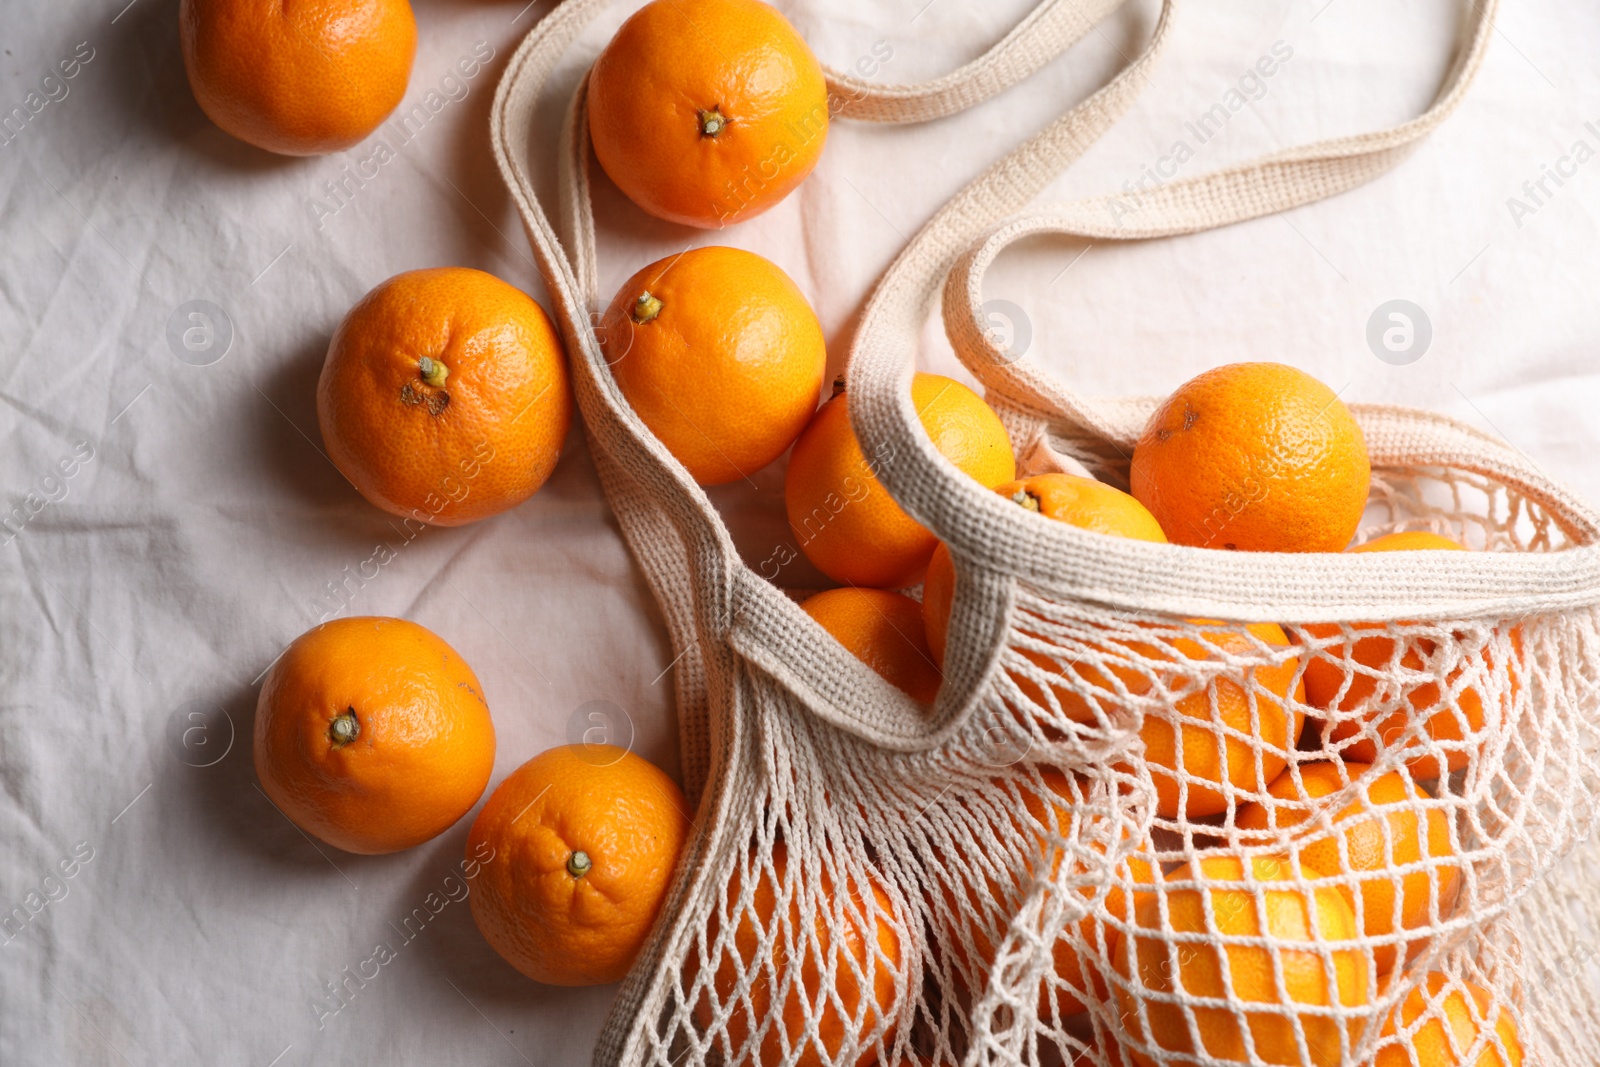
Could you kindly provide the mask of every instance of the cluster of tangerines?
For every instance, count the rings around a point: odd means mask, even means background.
[[[1151,935],[1124,937],[1084,919],[1080,943],[1098,945],[1122,980],[1115,985],[1123,1023],[1143,1043],[1181,1056],[1203,1051],[1216,1062],[1341,1063],[1341,1029],[1352,1043],[1361,1036],[1325,1011],[1332,1006],[1359,1009],[1426,947],[1431,930],[1453,912],[1461,880],[1448,818],[1419,784],[1465,768],[1482,748],[1486,697],[1457,667],[1445,679],[1412,685],[1398,710],[1377,679],[1397,665],[1415,673],[1433,656],[1432,641],[1391,637],[1381,624],[1309,625],[1302,628],[1318,649],[1302,667],[1299,656],[1221,674],[1207,686],[1174,698],[1169,716],[1147,715],[1141,725],[1142,759],[1155,788],[1160,819],[1235,826],[1250,856],[1220,846],[1163,875],[1141,857],[1125,861],[1103,907],[1126,927]],[[1370,467],[1360,428],[1336,394],[1303,372],[1277,363],[1235,364],[1202,374],[1173,392],[1153,413],[1131,456],[1130,492],[1068,473],[1013,479],[1012,454],[999,420],[974,393],[949,380],[918,374],[911,388],[924,427],[940,452],[960,469],[1042,520],[1066,523],[1102,535],[1262,552],[1340,552],[1354,539],[1369,495]],[[860,659],[919,702],[939,692],[956,571],[946,548],[897,508],[861,461],[842,409],[846,396],[828,403],[796,442],[787,483],[791,522],[819,568],[845,583],[875,576],[890,589],[855,584],[815,595],[802,606]],[[1517,1067],[1523,1052],[1511,1019],[1486,991],[1439,971],[1426,975],[1385,1023],[1375,1067]],[[1144,661],[1259,658],[1258,649],[1293,645],[1282,626],[1260,622],[1242,628],[1191,619],[1182,637],[1123,644]],[[1052,678],[1053,704],[1091,727],[1121,691],[1139,696],[1152,691],[1145,674],[1112,665],[1117,683],[1080,658],[1023,652]],[[1068,988],[1106,990],[1065,938],[1053,950],[1058,985],[1041,1000],[1040,1015],[1065,1017],[1087,1009]],[[1049,799],[1020,794],[1033,822],[1066,834],[1073,818],[1071,783],[1060,772],[1039,768]],[[806,541],[802,530],[809,489],[850,470],[861,481],[848,504],[828,513]],[[1372,538],[1348,551],[1463,551],[1460,542],[1421,530]],[[1174,994],[1236,999],[1263,1007],[1242,1017],[1226,1010],[1195,1009],[1200,1047]],[[1175,967],[1168,954],[1172,937],[1270,937],[1276,948],[1185,944]],[[1419,718],[1426,745],[1413,745],[1404,769],[1380,773],[1372,766],[1383,750],[1406,743]],[[970,887],[973,906],[961,922],[994,910],[975,895],[1015,899],[1021,884]],[[991,964],[995,944],[985,930],[950,930],[947,942],[974,945]],[[1257,855],[1279,832],[1300,828],[1294,854]],[[1486,652],[1472,669],[1504,672],[1514,692],[1515,664],[1497,664]],[[1017,687],[1045,704],[1039,683],[1016,673]],[[1101,1051],[1146,1067],[1153,1061],[1139,1052]],[[922,578],[921,603],[898,590]],[[792,1035],[802,1032],[798,1004],[789,1006]],[[1331,945],[1331,974],[1312,942]],[[892,1013],[882,995],[869,1023]],[[856,966],[866,968],[869,949],[857,941]],[[1329,714],[1326,721],[1304,714],[1307,706]],[[1162,893],[1133,888],[1165,881]]]
[[[526,293],[483,271],[446,267],[408,271],[379,284],[352,308],[334,333],[316,391],[318,419],[326,454],[367,501],[411,523],[458,526],[504,512],[532,496],[553,473],[571,425],[572,396],[562,339],[546,312]],[[254,763],[265,793],[299,828],[338,848],[371,855],[411,848],[447,830],[479,803],[493,770],[496,734],[480,684],[462,657],[438,636],[404,619],[361,617],[330,621],[296,638],[263,680],[254,731]],[[630,18],[596,64],[589,83],[590,132],[596,153],[611,178],[645,210],[681,223],[717,227],[769,208],[805,178],[821,152],[830,114],[821,67],[788,21],[758,0],[657,0]],[[526,762],[497,787],[471,827],[467,852],[480,862],[470,908],[488,942],[521,972],[547,984],[578,985],[615,982],[627,972],[656,918],[692,824],[686,800],[669,776],[636,755],[610,746],[585,744],[553,748]],[[204,112],[227,132],[271,153],[313,155],[349,148],[371,134],[397,106],[408,83],[417,34],[408,0],[182,0],[179,35],[191,87]],[[730,249],[708,249],[682,257],[672,272],[648,267],[619,297],[639,334],[618,376],[640,411],[668,437],[673,401],[652,391],[658,381],[687,409],[686,425],[728,415],[695,405],[698,397],[740,398],[747,423],[728,429],[755,439],[770,431],[761,367],[815,361],[805,413],[784,393],[782,424],[804,422],[821,386],[822,334],[793,283],[765,259]],[[718,462],[714,448],[689,456],[701,477]],[[736,441],[728,446],[748,467],[751,446]]]
[[[572,396],[562,338],[542,307],[522,291],[483,271],[446,267],[407,271],[378,285],[352,307],[334,333],[316,391],[318,419],[326,454],[367,501],[409,522],[455,527],[502,513],[531,497],[553,473],[571,425]],[[259,696],[253,743],[256,772],[267,795],[296,825],[323,842],[355,853],[380,854],[415,847],[452,827],[480,801],[493,770],[496,734],[479,681],[462,657],[438,636],[406,619],[359,617],[329,621],[298,637],[268,671]],[[688,226],[719,227],[765,211],[800,183],[819,159],[831,113],[821,67],[792,25],[759,0],[656,0],[627,20],[591,71],[588,93],[591,141],[606,174],[645,211]],[[487,941],[509,962],[537,981],[568,986],[615,982],[627,972],[656,919],[692,822],[677,784],[643,758],[607,745],[555,747],[526,762],[495,789],[472,826],[466,850],[479,862],[470,908]],[[632,404],[707,485],[764,465],[785,449],[816,406],[824,358],[820,326],[794,284],[766,259],[732,249],[710,247],[644,270],[623,289],[609,337],[634,334],[617,376]],[[191,88],[206,115],[231,135],[272,153],[311,156],[352,147],[373,133],[405,95],[418,35],[408,0],[182,0],[179,35]],[[717,427],[718,439],[696,447],[697,426]],[[787,384],[769,392],[774,369]]]
[[[1317,822],[1330,827],[1293,860],[1214,855],[1164,877],[1201,888],[1113,896],[1106,906],[1153,937],[1121,939],[1113,961],[1127,988],[1235,997],[1291,1011],[1250,1017],[1251,1043],[1272,1062],[1300,1062],[1292,1006],[1361,1005],[1371,998],[1363,954],[1336,950],[1333,972],[1294,942],[1377,937],[1380,974],[1399,967],[1405,932],[1454,906],[1456,871],[1414,869],[1451,854],[1445,815],[1415,807],[1420,781],[1457,770],[1471,759],[1483,701],[1469,688],[1422,727],[1448,759],[1422,756],[1402,775],[1369,773],[1379,746],[1412,729],[1407,711],[1376,710],[1374,677],[1399,657],[1415,667],[1424,653],[1374,632],[1300,666],[1290,657],[1176,701],[1178,724],[1147,716],[1141,738],[1163,818],[1204,818],[1228,810],[1236,793],[1261,798],[1231,811],[1239,828],[1267,830],[1313,819],[1270,802],[1332,795],[1357,780],[1366,799]],[[746,477],[789,453],[784,505],[802,551],[839,585],[802,605],[839,642],[919,703],[937,698],[956,573],[949,552],[889,496],[853,433],[843,388],[818,408],[827,364],[823,331],[800,289],[776,265],[746,250],[703,246],[644,267],[621,287],[598,331],[617,386],[635,414],[698,484],[710,486]],[[572,401],[561,338],[543,309],[522,291],[479,271],[443,267],[398,274],[358,301],[334,333],[316,395],[326,453],[363,497],[405,520],[456,526],[500,513],[527,499],[551,476],[570,426]],[[1359,427],[1334,393],[1282,364],[1238,364],[1200,375],[1156,410],[1132,458],[1130,494],[1088,478],[1049,473],[1020,479],[1002,422],[974,391],[947,377],[916,374],[910,396],[932,444],[961,471],[1037,516],[1106,535],[1247,551],[1338,552],[1356,535],[1371,475]],[[478,803],[493,769],[495,733],[479,682],[455,650],[420,626],[398,619],[348,617],[297,638],[266,676],[255,722],[255,764],[265,792],[301,828],[336,847],[367,854],[410,848],[445,831]],[[832,109],[821,67],[795,28],[761,0],[654,0],[624,23],[589,74],[589,138],[604,173],[644,211],[683,225],[720,228],[764,211],[796,189],[820,158]],[[627,971],[655,921],[692,824],[678,786],[643,759],[608,746],[563,746],[532,758],[497,787],[473,825],[467,850],[482,863],[471,910],[490,944],[529,977],[559,985],[616,981]],[[184,58],[198,102],[222,129],[269,151],[309,155],[349,147],[371,133],[404,96],[417,35],[407,0],[183,0],[180,19]],[[1435,973],[1384,1024],[1402,1038],[1378,1064],[1454,1065],[1484,1030],[1499,1036],[1476,1067],[1521,1063],[1515,1032],[1482,991]],[[1205,658],[1291,644],[1280,626],[1201,624],[1160,654]],[[1199,1051],[1179,1009],[1155,1000],[1125,1014],[1146,1043],[1182,1054]],[[1161,936],[1212,931],[1278,938],[1282,983],[1261,947],[1195,948],[1172,973]],[[1288,768],[1308,705],[1341,712],[1324,761]],[[1242,1063],[1247,1045],[1231,1012],[1198,1013],[1205,1055]],[[1094,721],[1082,691],[1111,684],[1088,666],[1068,666],[1077,676],[1053,695],[1070,714]],[[1339,1039],[1326,1015],[1298,1016],[1317,1064],[1336,1062]],[[1461,549],[1438,535],[1406,533],[1370,541],[1355,551]],[[782,1007],[761,1001],[792,1038],[755,1050],[763,1061],[803,1030],[798,985]],[[1305,894],[1284,884],[1322,862],[1357,885]],[[836,1056],[846,1037],[843,1018],[831,1017],[799,1063]],[[1084,964],[1065,946],[1056,952],[1059,976],[1081,989]],[[1251,691],[1275,696],[1282,716],[1252,714]],[[1413,713],[1438,704],[1438,685],[1412,694]],[[732,995],[736,969],[725,965],[714,978],[719,995]],[[773,894],[755,893],[760,922],[775,922]],[[752,955],[761,939],[740,929],[734,950]],[[1336,647],[1341,629],[1306,630]],[[1134,882],[1163,877],[1145,863]]]

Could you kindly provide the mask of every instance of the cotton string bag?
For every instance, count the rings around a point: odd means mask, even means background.
[[[1600,1022],[1589,981],[1533,991],[1531,981],[1576,966],[1560,942],[1593,936],[1593,855],[1547,879],[1557,860],[1589,836],[1599,761],[1595,731],[1600,524],[1595,513],[1498,440],[1439,416],[1386,406],[1355,405],[1375,471],[1363,537],[1416,528],[1452,535],[1474,552],[1277,556],[1117,541],[1036,518],[964,478],[932,449],[911,408],[908,385],[921,326],[941,305],[948,338],[1006,424],[1026,470],[1077,469],[1126,486],[1128,453],[1155,401],[1088,399],[992,343],[981,312],[983,271],[1016,239],[1043,233],[1121,241],[1175,236],[1260,217],[1341,193],[1389,170],[1459,104],[1491,40],[1495,2],[1468,6],[1455,60],[1429,110],[1393,130],[1321,142],[1150,190],[1129,211],[1106,198],[1028,209],[1033,197],[1127,110],[1173,29],[1173,0],[1165,0],[1146,49],[1115,78],[966,186],[905,247],[870,297],[847,366],[853,426],[875,471],[901,505],[948,544],[958,573],[943,687],[932,710],[920,708],[847,653],[786,596],[744,565],[709,499],[627,407],[594,337],[599,300],[582,80],[571,98],[557,158],[558,211],[546,213],[535,184],[534,108],[563,55],[605,0],[567,0],[539,23],[513,55],[493,102],[492,142],[568,342],[578,400],[602,483],[672,634],[685,783],[701,807],[660,923],[621,990],[595,1053],[596,1064],[1091,1064],[1359,1063],[1406,1052],[1381,1023],[1414,989],[1443,985],[1405,1032],[1443,1017],[1451,990],[1484,989],[1479,1044],[1513,1059],[1492,1019],[1511,1019],[1529,1064],[1600,1063]],[[1121,4],[1046,0],[982,58],[924,85],[882,86],[829,73],[836,113],[865,121],[920,122],[954,113],[1017,85]],[[1285,768],[1277,796],[1150,763],[1139,733],[1148,719],[1193,748],[1253,768],[1258,786]],[[1340,772],[1331,795],[1311,788],[1321,754],[1267,741],[1309,714],[1371,769]],[[1349,827],[1366,827],[1391,859],[1421,839],[1386,896],[1340,843]],[[1298,694],[1313,663],[1358,702],[1313,709]],[[1210,788],[1226,801],[1221,816],[1159,811],[1161,787],[1184,799]],[[1376,668],[1350,650],[1375,638],[1391,650]],[[1247,623],[1282,623],[1293,644],[1265,641]],[[1370,799],[1376,779],[1400,782],[1400,803]],[[1267,828],[1240,826],[1238,812],[1254,802]],[[1244,706],[1247,729],[1222,713]]]

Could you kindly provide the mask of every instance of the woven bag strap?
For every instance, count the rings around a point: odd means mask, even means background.
[[[675,650],[674,680],[684,745],[685,786],[697,793],[708,768],[705,748],[715,672],[727,664],[720,640],[752,615],[781,623],[795,607],[780,596],[763,610],[753,606],[764,601],[707,496],[633,414],[608,371],[594,327],[599,320],[600,302],[594,222],[591,206],[584,79],[579,82],[568,106],[556,161],[558,202],[554,215],[547,211],[534,176],[534,163],[544,156],[533,143],[536,106],[565,52],[609,0],[566,0],[536,24],[511,56],[492,103],[490,129],[494,157],[523,223],[573,367],[574,390],[605,489],[624,534],[660,599]],[[874,121],[913,122],[950,114],[1016,84],[1078,40],[1123,0],[1044,0],[1015,29],[976,60],[952,74],[918,85],[879,85],[845,73],[829,72],[829,83],[840,115]],[[856,661],[834,657],[814,673],[859,679],[859,686],[841,686],[847,697],[839,713],[843,721],[872,721],[884,707],[882,727],[868,731],[887,739],[926,735],[918,710]],[[824,705],[830,693],[813,691],[813,707]],[[1004,619],[1003,604],[996,604],[995,618]]]
[[[842,117],[881,123],[914,123],[941,118],[964,111],[1012,87],[1045,65],[1123,4],[1127,0],[1043,0],[1000,41],[980,57],[939,78],[915,84],[879,84],[846,71],[825,67],[829,87]]]
[[[945,683],[931,713],[847,662],[851,657],[835,642],[817,639],[821,632],[798,609],[748,571],[739,586],[730,640],[740,654],[778,681],[818,717],[885,749],[916,752],[941,744],[964,725],[998,659],[997,650],[1004,641],[1014,593],[1012,580],[995,574],[963,575],[951,629],[962,636],[951,644],[945,664]],[[1122,115],[1149,78],[1149,70],[1167,42],[1174,0],[1164,0],[1161,16],[1144,51],[1107,85],[1073,108],[1051,128],[1075,156],[1093,143]],[[1031,153],[1027,144],[1013,158],[1023,170],[1050,165],[1050,152]],[[988,217],[982,199],[969,199],[966,206],[979,226]],[[1014,205],[1020,207],[1031,193],[1018,188]]]
[[[1392,129],[1324,141],[1153,189],[1141,196],[1133,213],[1115,196],[1060,205],[1006,223],[985,240],[985,232],[1017,211],[1087,147],[1086,131],[1103,129],[1099,118],[1126,107],[1135,89],[1131,69],[968,185],[920,231],[883,277],[868,304],[852,352],[848,375],[853,424],[867,454],[884,457],[878,473],[900,504],[947,541],[958,558],[1133,610],[1175,610],[1234,618],[1399,617],[1449,605],[1475,615],[1512,608],[1528,613],[1600,600],[1600,554],[1589,546],[1517,560],[1508,554],[1472,553],[1431,574],[1424,589],[1402,560],[1374,566],[1374,555],[1317,561],[1271,554],[1186,552],[1171,546],[1137,562],[1140,580],[1125,581],[1134,562],[1123,548],[1060,524],[1040,524],[972,483],[932,448],[916,417],[907,387],[921,327],[943,286],[948,329],[960,355],[1005,402],[1035,409],[1126,447],[1137,428],[1138,402],[1089,402],[1023,361],[1008,363],[986,335],[980,310],[982,270],[1005,246],[1027,233],[1052,232],[1102,239],[1142,239],[1195,232],[1279,212],[1355,188],[1395,165],[1456,108],[1476,74],[1492,36],[1496,0],[1469,5],[1461,46],[1439,93],[1425,114]],[[1446,419],[1385,408],[1362,408],[1363,420],[1383,461],[1458,465],[1490,471],[1551,505],[1564,529],[1584,546],[1598,539],[1594,514],[1512,449]]]
[[[698,588],[715,591],[708,621],[725,624],[738,555],[703,491],[643,426],[621,395],[607,369],[593,328],[598,319],[600,298],[588,174],[588,155],[581,83],[569,106],[559,158],[560,217],[569,238],[566,244],[542,204],[532,173],[534,112],[539,94],[567,48],[608,0],[567,0],[533,28],[513,55],[496,92],[491,115],[491,136],[495,157],[526,230],[575,367],[575,390],[592,442],[612,455],[620,468],[682,534],[684,559],[662,564],[692,567]],[[1027,19],[980,58],[954,74],[923,85],[879,85],[835,74],[847,113],[884,121],[908,121],[949,113],[1015,83],[1088,32],[1092,15],[1118,7],[1123,0],[1078,4],[1070,0],[1045,0]],[[634,541],[634,549],[648,556],[652,550],[646,543]]]

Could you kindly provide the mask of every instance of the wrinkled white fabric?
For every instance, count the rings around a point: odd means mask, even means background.
[[[413,539],[357,497],[319,453],[311,389],[328,335],[349,304],[384,277],[412,267],[454,262],[492,270],[543,295],[489,154],[486,127],[491,86],[516,42],[552,5],[419,3],[420,46],[404,111],[414,116],[346,154],[280,161],[233,142],[204,120],[183,82],[172,2],[128,5],[9,6],[0,113],[22,108],[0,147],[0,339],[6,545],[0,733],[0,910],[23,909],[0,939],[0,1062],[17,1063],[578,1062],[586,1058],[613,991],[552,990],[526,982],[483,945],[459,896],[465,821],[434,842],[396,857],[359,859],[309,844],[254,788],[247,744],[256,679],[286,642],[330,611],[403,614],[437,630],[479,671],[500,729],[495,782],[533,754],[624,708],[642,754],[677,769],[669,645],[654,602],[605,508],[579,434],[550,485],[516,512],[464,530],[428,530]],[[1037,356],[1087,394],[1160,393],[1207,366],[1242,358],[1281,358],[1319,374],[1349,399],[1437,408],[1502,437],[1590,501],[1600,501],[1595,467],[1595,166],[1578,143],[1600,152],[1600,79],[1589,60],[1600,37],[1600,15],[1547,2],[1507,7],[1482,75],[1458,114],[1393,174],[1336,201],[1181,241],[1088,248],[1046,241],[1007,253],[986,286],[1024,311]],[[1184,175],[1316,138],[1390,125],[1422,110],[1441,76],[1457,4],[1433,0],[1398,11],[1372,0],[1185,7],[1166,55],[1130,114],[1053,187],[1051,199],[1115,192],[1191,142]],[[788,204],[734,232],[708,238],[647,219],[602,182],[596,188],[603,294],[645,261],[714,239],[762,251],[790,271],[818,308],[838,364],[867,288],[910,234],[965,181],[1118,69],[1146,38],[1154,5],[1133,4],[1017,89],[957,117],[903,129],[838,123],[819,171]],[[829,64],[882,80],[923,81],[974,58],[1026,13],[1024,2],[795,0],[783,5]],[[779,468],[714,495],[748,561],[767,560],[786,540]],[[1395,297],[1421,304],[1433,323],[1432,347],[1406,367],[1376,359],[1365,340],[1372,311]],[[1294,51],[1205,144],[1188,130],[1281,41]],[[180,307],[201,299],[226,312],[232,343],[208,342]],[[565,83],[570,86],[624,12],[622,4],[583,34]],[[820,578],[799,559],[779,568],[782,585],[811,588]],[[540,114],[552,182],[560,100]],[[952,369],[938,323],[928,324],[928,366]]]

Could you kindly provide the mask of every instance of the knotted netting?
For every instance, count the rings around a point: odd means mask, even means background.
[[[953,346],[1006,424],[1026,472],[1073,469],[1125,487],[1128,456],[1154,401],[1087,399],[992,343],[982,314],[984,270],[1015,240],[1044,233],[1117,240],[1167,237],[1230,224],[1338,194],[1388,170],[1460,102],[1491,38],[1494,2],[1469,5],[1457,58],[1430,110],[1398,128],[1309,146],[1151,190],[1130,225],[1102,199],[1023,210],[1129,106],[1172,29],[1168,1],[1145,51],[1114,79],[961,191],[909,244],[873,292],[852,347],[848,381],[853,429],[895,500],[945,541],[957,573],[942,688],[931,710],[886,684],[743,562],[709,499],[626,405],[591,329],[600,312],[582,82],[575,88],[558,154],[560,231],[535,188],[534,108],[563,55],[605,0],[568,0],[540,22],[513,56],[494,101],[493,145],[563,325],[590,444],[607,493],[673,634],[686,786],[700,801],[696,829],[657,927],[619,995],[594,1060],[632,1065],[1097,1064],[1397,1064],[1600,1063],[1591,959],[1594,857],[1584,850],[1595,804],[1600,519],[1511,448],[1450,420],[1397,408],[1354,405],[1375,471],[1362,540],[1409,529],[1449,536],[1469,551],[1271,556],[1117,540],[1041,520],[958,476],[920,430],[907,389],[921,326],[939,305]],[[1016,85],[1120,4],[1049,0],[970,66],[924,86],[874,86],[831,75],[839,115],[906,123],[945,116]]]

